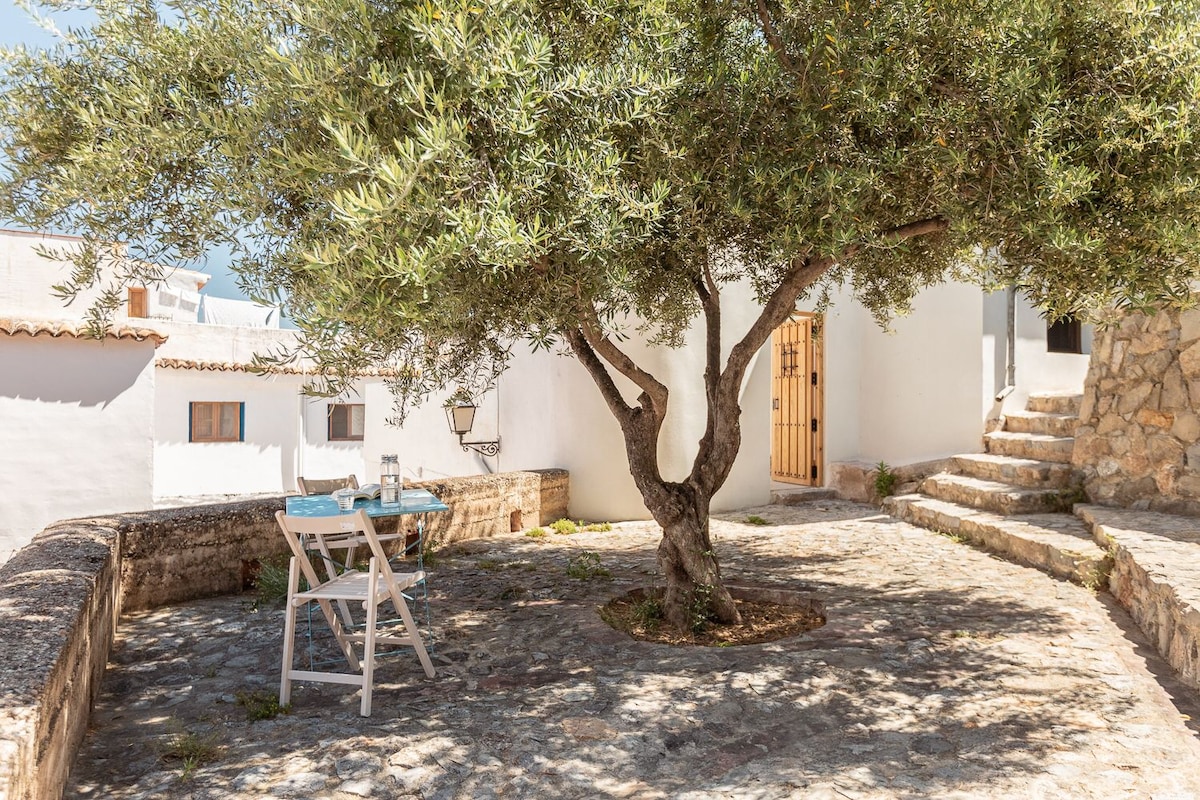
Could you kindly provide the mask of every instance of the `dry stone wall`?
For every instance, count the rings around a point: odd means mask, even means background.
[[[1084,475],[1086,493],[1092,501],[1100,504],[1187,514],[1200,514],[1200,379],[1200,310],[1164,311],[1154,315],[1128,314],[1120,323],[1097,331],[1085,386],[1071,463]]]
[[[61,796],[107,662],[120,613],[241,590],[254,560],[286,551],[273,515],[286,501],[278,498],[134,513],[56,523],[38,534],[33,541],[0,567],[0,749],[0,800],[53,800]],[[450,479],[420,484],[444,500],[452,511],[430,515],[430,532],[443,543],[510,532],[513,525],[529,526],[568,516],[569,473],[552,469]],[[387,520],[380,520],[380,532],[389,532]]]

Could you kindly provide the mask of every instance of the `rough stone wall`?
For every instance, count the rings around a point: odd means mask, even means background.
[[[118,579],[119,535],[115,529],[96,521],[75,521],[50,526],[0,568],[0,718],[0,798],[7,800],[40,800],[60,797],[76,752],[84,734],[94,698],[99,689],[121,607]]]
[[[286,552],[286,544],[274,521],[274,512],[284,508],[284,497],[162,510],[63,522],[47,527],[0,569],[0,800],[55,800],[60,797],[84,731],[109,655],[120,611],[141,609],[242,590],[252,560]],[[459,478],[421,484],[444,500],[452,511],[430,515],[430,532],[435,541],[444,543],[507,533],[514,524],[527,527],[567,516],[569,474],[562,469]],[[380,532],[395,531],[395,518],[379,519]]]
[[[1071,463],[1083,473],[1088,498],[1099,504],[1191,514],[1200,513],[1200,368],[1200,310],[1165,311],[1152,316],[1129,314],[1118,325],[1097,331],[1085,386]]]
[[[833,489],[840,499],[866,503],[878,503],[881,499],[875,492],[875,482],[878,464],[863,462],[835,462],[830,464],[828,486]],[[945,469],[948,463],[947,458],[891,467],[890,468],[897,478],[892,494],[905,494],[916,491],[922,480]]]

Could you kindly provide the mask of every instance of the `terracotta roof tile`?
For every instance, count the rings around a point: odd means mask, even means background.
[[[79,339],[91,338],[85,322],[78,320],[43,320],[0,317],[0,334],[14,336],[22,334],[34,337],[46,335],[56,338],[64,337]],[[110,326],[104,338],[139,341],[149,340],[154,342],[156,348],[168,339],[166,334],[152,328],[125,324]]]
[[[271,366],[264,368],[259,368],[250,363],[205,361],[175,358],[157,358],[154,365],[159,368],[196,370],[204,371],[236,372],[299,375],[316,375],[321,373],[313,366]],[[393,369],[367,370],[360,377],[394,377],[399,373]]]

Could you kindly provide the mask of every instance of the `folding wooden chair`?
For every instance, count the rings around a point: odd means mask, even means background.
[[[434,677],[435,671],[402,591],[421,583],[426,578],[423,571],[397,573],[392,570],[367,513],[360,509],[351,514],[325,517],[293,517],[277,511],[276,518],[293,553],[289,568],[288,600],[286,608],[280,704],[287,705],[290,701],[292,680],[303,680],[358,685],[362,693],[360,714],[369,717],[377,644],[409,645],[413,648],[427,676]],[[299,608],[310,603],[318,605],[349,665],[350,673],[293,669],[297,613]],[[301,536],[317,543],[317,550],[324,554],[365,544],[372,553],[367,571],[349,570],[320,579],[313,567]],[[366,622],[361,633],[355,633],[333,609],[332,602],[362,604],[366,612]],[[390,600],[400,618],[380,625],[378,606]],[[355,644],[362,644],[364,654],[360,660],[355,650]],[[300,590],[300,575],[307,580],[309,589]]]
[[[345,488],[358,489],[359,485],[355,474],[350,474],[347,478],[324,479],[307,479],[303,477],[297,477],[297,484],[299,493],[304,496],[330,494],[335,490]]]

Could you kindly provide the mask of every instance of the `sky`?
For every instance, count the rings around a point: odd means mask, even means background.
[[[20,8],[11,0],[0,0],[0,46],[10,46],[24,44],[29,47],[40,48],[52,46],[55,38],[35,22],[28,13]],[[218,297],[245,299],[228,267],[228,254],[212,252],[204,263],[179,265],[212,275],[203,292]],[[62,14],[55,14],[54,18],[61,28],[77,27],[87,24],[89,16],[81,11]],[[17,227],[8,220],[0,220],[0,227]],[[72,234],[78,232],[63,230],[54,233]]]

